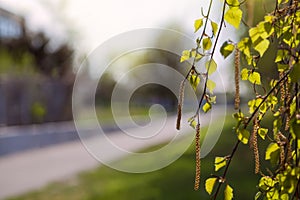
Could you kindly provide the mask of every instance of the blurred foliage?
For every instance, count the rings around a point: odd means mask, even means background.
[[[34,103],[33,104],[31,110],[33,118],[34,121],[38,122],[42,122],[44,117],[45,117],[47,111],[45,106],[41,103],[40,102],[36,102]]]

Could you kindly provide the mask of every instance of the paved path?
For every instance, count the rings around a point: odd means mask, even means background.
[[[60,181],[71,177],[82,171],[89,170],[101,165],[101,163],[92,157],[85,148],[82,143],[78,141],[71,142],[33,150],[2,157],[0,157],[0,200],[10,196],[17,195],[42,187],[54,181]],[[109,134],[110,139],[127,150],[132,152],[172,139],[176,133],[175,128],[175,117],[171,117],[166,120],[165,128],[157,135],[152,138],[154,139],[138,140],[136,141],[128,139],[128,135],[117,131],[113,133]],[[105,149],[105,145],[103,145],[103,154],[106,155],[106,159],[113,161],[125,155],[123,154]],[[191,131],[186,122],[183,122],[185,132]],[[202,125],[208,124],[209,119],[203,118]],[[143,132],[151,132],[152,128],[145,128]],[[89,139],[93,143],[98,140]],[[98,144],[102,148],[101,141]]]

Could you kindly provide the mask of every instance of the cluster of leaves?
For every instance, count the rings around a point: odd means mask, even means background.
[[[237,43],[228,40],[221,46],[220,51],[225,59],[233,52],[238,52],[235,63],[236,85],[240,79],[248,82],[253,85],[253,98],[248,101],[248,111],[244,112],[237,106],[238,112],[232,115],[238,121],[234,129],[237,136],[237,141],[232,151],[229,155],[215,158],[215,171],[224,170],[221,176],[214,175],[205,181],[205,189],[209,195],[216,199],[222,185],[225,185],[224,196],[226,200],[233,198],[233,189],[229,184],[226,178],[230,163],[240,144],[249,144],[254,153],[255,173],[261,176],[258,186],[258,191],[254,199],[300,199],[300,164],[299,160],[300,146],[300,93],[299,89],[300,75],[300,3],[295,0],[275,0],[275,8],[273,12],[266,15],[263,21],[259,22],[256,26],[249,29],[248,36],[243,38]],[[213,58],[218,38],[222,28],[226,22],[239,30],[243,13],[240,8],[241,4],[238,0],[225,0],[219,25],[213,21],[209,17],[212,0],[211,0],[207,15],[202,14],[203,18],[197,19],[194,24],[196,33],[202,28],[202,33],[196,41],[197,47],[190,50],[183,50],[181,62],[192,59],[192,66],[184,81],[188,80],[196,91],[199,84],[204,79],[204,86],[202,90],[202,95],[199,99],[199,105],[195,115],[189,121],[192,127],[200,127],[200,108],[205,112],[209,111],[216,100],[212,95],[216,84],[208,77],[217,70],[217,64]],[[274,60],[274,68],[278,73],[278,78],[268,82],[262,79],[258,69],[265,66],[259,66],[258,62],[272,44],[277,45],[277,54]],[[260,152],[258,146],[258,139],[268,144],[264,152],[264,159],[270,162],[271,168],[260,165]],[[273,129],[268,129],[260,125],[268,112],[272,115],[273,123]],[[204,66],[206,71],[202,72],[195,67],[196,63],[204,57],[209,57]],[[240,71],[240,58],[244,66]],[[271,90],[266,92],[267,84]],[[206,26],[210,22],[210,29]],[[206,104],[201,104],[204,99]]]

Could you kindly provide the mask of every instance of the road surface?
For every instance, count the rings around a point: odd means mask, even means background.
[[[86,149],[80,141],[67,142],[69,143],[60,144],[38,149],[35,149],[10,155],[0,157],[0,199],[4,199],[8,197],[22,194],[42,187],[52,182],[65,180],[83,171],[93,169],[101,165]],[[167,141],[173,138],[175,133],[175,117],[171,117],[166,120],[165,128],[157,135],[151,139],[146,139],[135,141],[129,140],[127,135],[120,131],[116,131],[109,134],[110,139],[127,150],[134,152],[153,145]],[[127,154],[106,150],[104,144],[102,151],[106,155],[106,159],[113,161],[119,159]],[[202,120],[202,127],[210,121],[210,117],[204,117]],[[151,132],[153,128],[145,128],[143,132]],[[192,132],[192,128],[184,127],[185,131]],[[183,126],[188,126],[186,122],[182,122]],[[88,140],[95,142],[92,137]],[[100,148],[103,145],[99,144]]]

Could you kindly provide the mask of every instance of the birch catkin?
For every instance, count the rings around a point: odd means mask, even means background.
[[[285,158],[285,151],[284,147],[285,141],[281,141],[284,140],[285,137],[283,136],[281,132],[278,132],[276,137],[276,141],[280,148],[280,166],[282,167],[284,166]]]
[[[176,129],[179,130],[180,130],[181,121],[182,111],[183,102],[184,98],[184,94],[185,80],[183,80],[180,85],[179,94],[178,105],[177,116]]]
[[[234,62],[235,70],[235,98],[234,105],[235,109],[239,109],[240,103],[240,93],[239,95],[240,89],[239,84],[240,68],[240,52],[236,47],[235,54]]]
[[[196,165],[195,182],[194,189],[197,190],[199,189],[200,181],[201,166],[200,153],[201,150],[200,145],[200,124],[198,123],[196,127],[196,135],[195,139],[196,145],[195,144],[196,148]]]
[[[258,121],[256,118],[254,121],[254,125],[252,135],[252,144],[255,160],[255,174],[258,174],[260,170],[259,171],[260,167],[260,163],[259,154],[258,146],[257,135],[259,127]]]
[[[287,80],[285,85],[286,91],[285,90],[286,94],[286,102],[289,102],[291,97],[290,98],[289,83]],[[286,114],[286,115],[285,131],[288,131],[290,126],[290,115],[288,111]]]

